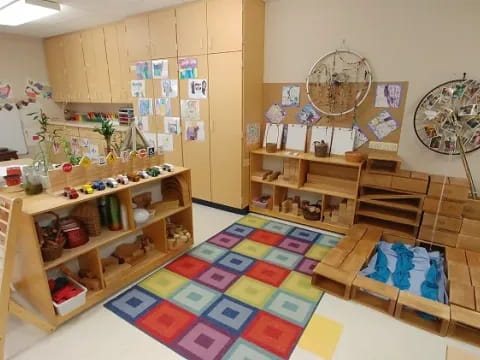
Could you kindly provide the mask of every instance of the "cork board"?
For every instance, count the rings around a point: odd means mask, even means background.
[[[358,125],[370,141],[378,141],[398,144],[400,140],[401,131],[405,110],[405,106],[408,89],[408,82],[402,81],[390,81],[388,82],[374,82],[370,91],[367,97],[357,110],[356,116]],[[264,83],[264,113],[269,109],[272,104],[281,104],[283,86],[288,85],[295,85],[300,86],[301,90],[299,107],[284,107],[287,114],[283,122],[286,124],[292,124],[297,123],[296,116],[304,106],[308,104],[308,100],[305,87],[305,83]],[[400,84],[402,87],[401,99],[399,108],[379,108],[375,107],[375,101],[377,86],[380,84]],[[387,110],[397,122],[399,127],[381,140],[378,140],[375,135],[368,126],[368,122],[383,110]],[[351,128],[353,123],[353,113],[337,117],[333,117],[323,116],[315,126],[330,126]],[[360,152],[368,152],[368,142],[358,149]],[[262,130],[262,140],[264,135],[266,119],[264,119]],[[307,145],[310,141],[310,137],[311,129],[307,134]]]

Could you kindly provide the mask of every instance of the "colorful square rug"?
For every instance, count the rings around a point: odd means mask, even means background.
[[[339,241],[339,237],[300,228],[254,216],[248,215],[202,244],[194,248],[165,267],[107,303],[105,307],[186,358],[194,360],[215,360],[219,359],[252,360],[288,359],[300,338],[322,296],[322,292],[310,285],[312,271],[316,265]]]

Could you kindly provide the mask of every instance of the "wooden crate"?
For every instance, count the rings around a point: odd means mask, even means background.
[[[332,249],[331,249],[326,256],[322,259],[322,263],[329,266],[336,268],[340,267],[346,257],[347,257],[348,253],[344,250],[337,247],[336,247]]]
[[[436,230],[427,226],[422,226],[420,230],[418,238],[426,242],[431,243],[443,245],[453,247],[457,247],[458,238],[458,234],[453,232],[448,231]]]
[[[400,289],[358,274],[353,283],[351,299],[362,304],[393,316]]]
[[[405,291],[400,291],[397,301],[397,305],[395,311],[395,317],[400,320],[410,324],[441,336],[446,336],[447,334],[450,322],[450,307],[447,305],[421,297]],[[421,313],[425,313],[434,317],[432,320],[424,318]]]
[[[462,186],[446,184],[445,186],[439,183],[431,183],[429,187],[428,192],[429,197],[441,198],[443,199],[461,201],[465,201],[468,199],[469,189],[470,188]]]
[[[463,213],[463,217],[471,219],[480,220],[480,200],[475,200],[469,199],[465,204]]]
[[[462,218],[454,218],[446,216],[441,215],[437,215],[430,213],[425,212],[423,215],[422,226],[426,226],[431,228],[435,228],[439,230],[444,230],[459,233],[462,226]]]
[[[480,220],[476,220],[465,218],[463,218],[462,221],[460,233],[471,236],[479,237],[480,235]]]
[[[467,235],[461,233],[458,235],[458,239],[457,246],[460,248],[480,253],[480,237]]]
[[[447,277],[450,282],[454,282],[459,283],[466,285],[471,285],[470,275],[469,271],[469,267],[467,265],[453,262],[449,262],[447,265]]]
[[[367,230],[367,226],[359,224],[356,224],[352,226],[347,233],[347,236],[356,240],[360,240],[363,237]]]
[[[468,309],[475,310],[475,298],[474,287],[472,286],[452,281],[450,281],[449,288],[449,300],[450,304],[454,304]]]
[[[476,346],[480,346],[480,313],[475,311],[469,310],[455,305],[451,305],[451,323],[448,331],[448,335],[453,338],[466,342],[470,343]]]
[[[423,208],[424,211],[427,212],[446,216],[451,217],[461,218],[463,212],[464,204],[463,202],[458,202],[443,200],[441,200],[427,196],[424,201]]]
[[[401,165],[401,158],[395,153],[387,151],[373,151],[371,150],[368,156],[367,163],[366,171],[371,173],[386,174],[393,174],[397,173],[400,169]]]
[[[358,240],[355,239],[347,235],[339,241],[336,247],[345,251],[347,254],[351,252],[355,247],[358,241]]]
[[[400,176],[392,176],[392,183],[391,187],[395,189],[410,192],[425,194],[427,193],[428,183],[428,175],[427,179],[399,177]]]
[[[312,285],[317,287],[330,294],[347,300],[351,298],[351,289],[353,281],[356,277],[356,273],[347,272],[321,263],[319,263],[314,270],[312,277]]]
[[[415,246],[417,240],[413,237],[396,235],[397,234],[384,233],[382,236],[382,240],[386,242],[393,243],[395,243],[400,242],[408,245]]]
[[[465,265],[467,265],[467,260],[465,250],[456,248],[448,247],[446,247],[445,250],[446,259],[447,263],[454,262],[452,263],[457,263]]]
[[[378,186],[383,187],[390,188],[392,183],[392,176],[390,175],[372,174],[363,172],[361,178],[361,182],[360,180],[361,185],[365,185]]]

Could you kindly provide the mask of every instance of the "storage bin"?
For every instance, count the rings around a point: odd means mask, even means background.
[[[64,316],[82,306],[86,303],[86,299],[87,289],[83,286],[71,278],[64,276],[69,279],[71,283],[83,290],[78,295],[60,304],[53,302],[53,305],[55,309],[57,314],[61,316]]]

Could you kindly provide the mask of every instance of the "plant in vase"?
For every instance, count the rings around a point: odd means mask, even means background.
[[[107,154],[109,154],[112,150],[112,137],[114,134],[116,130],[115,129],[112,121],[106,119],[102,119],[101,125],[101,129],[97,127],[92,130],[95,132],[101,134],[104,138],[106,142],[106,146]]]
[[[71,165],[79,165],[82,156],[78,156],[74,154],[70,142],[63,138],[62,138],[60,142],[68,161]]]

